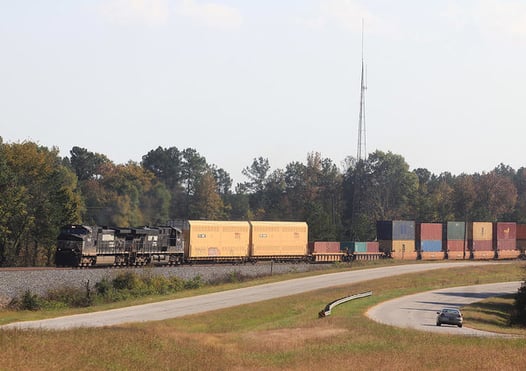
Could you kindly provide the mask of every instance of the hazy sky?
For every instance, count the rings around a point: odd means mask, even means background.
[[[49,147],[57,146],[65,157],[74,145],[106,155],[115,162],[140,161],[144,154],[158,147],[195,148],[205,159],[229,172],[236,182],[245,180],[240,173],[257,156],[267,157],[273,170],[294,161],[305,162],[308,153],[316,151],[340,165],[348,155],[356,156],[360,92],[361,24],[364,19],[367,74],[366,119],[368,153],[377,149],[402,155],[412,168],[424,167],[437,174],[447,170],[455,174],[489,171],[501,162],[517,169],[526,165],[526,2],[517,0],[458,1],[436,0],[326,0],[251,1],[243,0],[50,0],[0,0],[0,136],[8,143],[30,140]]]

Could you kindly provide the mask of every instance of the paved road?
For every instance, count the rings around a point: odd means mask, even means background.
[[[436,312],[444,307],[460,307],[490,297],[500,296],[517,292],[521,282],[501,283],[459,287],[436,290],[397,298],[377,305],[369,310],[367,314],[370,318],[378,322],[394,326],[441,333],[478,336],[508,336],[469,328],[469,322],[465,322],[462,328],[448,325],[436,326]]]
[[[297,279],[198,296],[99,312],[75,315],[44,320],[12,323],[0,327],[1,328],[15,328],[22,329],[37,328],[55,330],[60,330],[81,327],[99,327],[127,323],[168,319],[198,313],[297,294],[327,287],[346,285],[354,283],[408,273],[414,273],[443,268],[471,266],[498,263],[476,262],[443,262],[439,263],[416,264],[349,271]]]

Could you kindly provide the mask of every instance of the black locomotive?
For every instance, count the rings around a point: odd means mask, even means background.
[[[172,265],[179,264],[183,261],[184,249],[182,234],[181,230],[172,226],[157,227],[123,228],[93,227],[82,225],[68,225],[61,228],[57,241],[57,246],[55,260],[56,266],[87,267],[97,265],[130,266],[136,266],[152,264],[159,264]]]

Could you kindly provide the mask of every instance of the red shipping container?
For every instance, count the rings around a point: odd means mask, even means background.
[[[466,242],[461,240],[448,240],[447,243],[447,250],[450,251],[464,251],[464,247],[466,251],[468,250],[467,241]]]
[[[516,236],[517,240],[526,240],[526,224],[516,224]]]
[[[493,236],[498,240],[517,240],[517,224],[513,222],[498,222],[494,224],[494,229]]]
[[[313,253],[319,253],[317,254],[324,253],[340,253],[340,242],[317,241],[313,243]]]
[[[486,241],[484,240],[473,240],[472,243],[472,250],[475,251],[492,251],[493,249],[493,241],[491,240]]]
[[[517,247],[517,242],[514,238],[513,240],[497,240],[496,242],[496,246],[497,250],[515,250]]]
[[[420,223],[418,226],[417,237],[421,240],[442,240],[443,234],[442,230],[444,226],[440,223]]]
[[[366,245],[366,251],[369,253],[377,253],[380,251],[379,248],[379,242],[367,242]]]

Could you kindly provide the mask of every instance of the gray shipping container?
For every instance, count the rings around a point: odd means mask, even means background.
[[[415,240],[415,221],[377,221],[377,234],[378,240]]]

